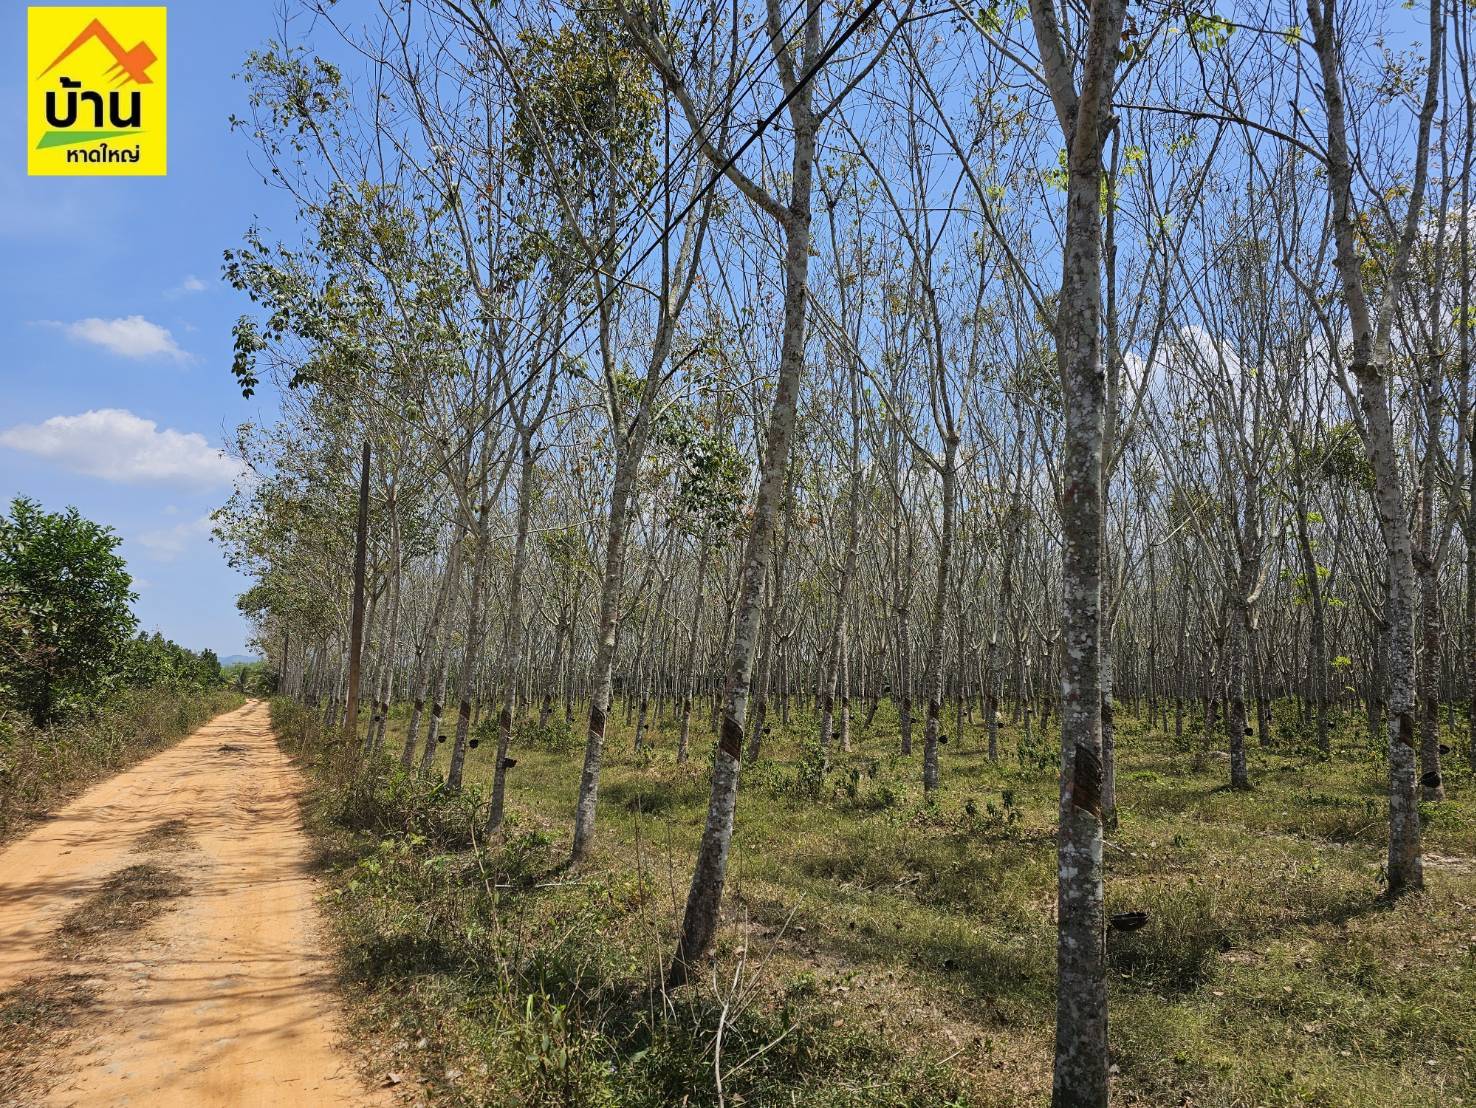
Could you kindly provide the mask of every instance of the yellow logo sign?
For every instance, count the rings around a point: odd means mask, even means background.
[[[32,175],[163,175],[166,171],[166,9],[162,7],[32,7],[28,9],[28,172]]]

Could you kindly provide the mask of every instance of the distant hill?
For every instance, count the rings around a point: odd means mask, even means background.
[[[262,660],[253,656],[241,654],[235,654],[220,658],[220,662],[222,666],[229,666],[241,664],[250,664]]]

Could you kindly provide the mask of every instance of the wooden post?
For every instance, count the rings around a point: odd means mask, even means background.
[[[364,594],[365,590],[370,447],[367,439],[362,447],[354,571],[354,586],[350,636],[347,702],[344,735],[351,741],[356,740],[364,614]]]

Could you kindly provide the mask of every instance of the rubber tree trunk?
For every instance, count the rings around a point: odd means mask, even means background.
[[[1418,521],[1418,544],[1413,553],[1418,577],[1421,645],[1417,692],[1420,709],[1420,780],[1422,800],[1439,803],[1445,799],[1441,760],[1439,730],[1440,652],[1439,568],[1443,539],[1437,536],[1434,507],[1437,494],[1436,448],[1434,441],[1439,433],[1443,381],[1436,370],[1424,383],[1426,443],[1420,478]]]
[[[1241,573],[1233,572],[1228,575],[1228,587],[1233,591],[1228,616],[1228,642],[1226,676],[1228,693],[1227,706],[1227,725],[1229,754],[1230,788],[1240,790],[1250,789],[1245,738],[1248,725],[1246,682],[1249,613]]]
[[[1114,697],[1114,665],[1108,642],[1103,643],[1101,670],[1101,699],[1102,793],[1101,810],[1104,829],[1116,829],[1119,823],[1115,795],[1115,720]]]
[[[566,600],[560,609],[560,613],[554,636],[554,646],[538,716],[538,726],[540,730],[546,728],[552,715],[555,693],[560,691],[565,654],[565,641],[571,626],[571,605]]]
[[[416,669],[412,679],[413,706],[401,755],[401,767],[408,772],[412,767],[428,690],[434,686],[431,670],[442,651],[441,635],[444,618],[459,570],[459,556],[460,534],[458,530],[447,553],[447,563],[437,590],[424,640],[424,645],[416,660]]]
[[[390,616],[385,640],[380,652],[374,709],[374,716],[369,735],[368,752],[372,764],[377,768],[381,748],[387,731],[389,707],[393,694],[393,682],[398,649],[402,604],[403,571],[401,534],[393,492],[389,504],[391,535],[391,589]]]
[[[1386,874],[1390,896],[1421,888],[1423,881],[1417,789],[1414,714],[1414,654],[1413,627],[1415,589],[1413,553],[1389,388],[1393,314],[1406,282],[1426,185],[1431,128],[1443,72],[1443,0],[1430,1],[1430,56],[1415,148],[1416,161],[1407,202],[1409,209],[1375,314],[1365,287],[1354,212],[1354,172],[1348,145],[1341,50],[1331,0],[1306,0],[1321,72],[1326,124],[1326,178],[1331,199],[1336,266],[1348,311],[1351,337],[1349,364],[1358,385],[1358,398],[1364,419],[1365,443],[1374,476],[1374,498],[1387,560],[1389,647],[1389,838]]]
[[[1104,466],[1103,483],[1103,527],[1101,533],[1104,545],[1100,556],[1104,581],[1099,601],[1103,614],[1099,632],[1101,656],[1100,683],[1101,713],[1102,787],[1101,803],[1102,821],[1105,830],[1115,830],[1118,826],[1115,782],[1116,778],[1115,751],[1115,668],[1112,648],[1115,617],[1107,581],[1112,577],[1105,543],[1109,477]],[[1104,432],[1104,454],[1108,449]],[[1110,411],[1111,399],[1106,403]]]
[[[650,681],[646,678],[642,678],[639,683],[640,687],[639,707],[637,713],[636,726],[633,744],[633,748],[636,753],[640,753],[645,747],[649,716],[650,701],[648,689]]]
[[[1476,479],[1472,481],[1473,488],[1469,494],[1471,503],[1468,515],[1469,526],[1467,530],[1465,624],[1466,628],[1468,759],[1472,772],[1476,774]],[[1473,442],[1471,452],[1473,474],[1476,474],[1476,442]]]
[[[1299,500],[1296,511],[1298,548],[1309,602],[1311,653],[1309,664],[1316,722],[1316,741],[1318,749],[1324,756],[1330,755],[1331,749],[1328,714],[1329,700],[1329,660],[1327,642],[1327,616],[1320,574],[1313,547],[1306,503]]]
[[[693,703],[696,654],[706,572],[710,555],[710,548],[705,537],[699,539],[701,546],[695,578],[696,583],[688,634],[682,665],[681,687],[683,696],[679,738],[676,760],[680,765],[687,761]]]
[[[1054,1108],[1106,1108],[1109,1097],[1103,871],[1101,687],[1101,578],[1103,451],[1106,400],[1101,345],[1101,193],[1104,143],[1112,113],[1112,88],[1125,12],[1125,0],[1091,0],[1082,42],[1073,53],[1082,57],[1079,91],[1052,0],[1029,0],[1042,68],[1066,143],[1067,178],[1060,295],[1055,325],[1064,412],[1060,508],[1062,539],[1061,775],[1058,838],[1058,909],[1056,1022],[1052,1098]]]
[[[353,594],[351,618],[348,671],[347,704],[344,726],[345,735],[350,742],[356,741],[364,618],[364,601],[367,552],[367,530],[370,453],[370,443],[366,440],[362,446],[355,547]]]
[[[1429,802],[1443,802],[1446,796],[1442,776],[1439,727],[1439,709],[1441,621],[1439,606],[1439,579],[1437,567],[1428,561],[1421,564],[1419,575],[1420,604],[1419,613],[1422,642],[1422,663],[1419,670],[1420,732],[1420,779],[1422,800]]]
[[[832,623],[826,646],[822,654],[824,660],[820,686],[820,714],[818,738],[823,772],[829,772],[831,748],[835,724],[835,695],[840,665],[841,639],[841,617],[839,613]]]
[[[910,629],[910,610],[905,604],[896,608],[897,620],[896,636],[897,646],[898,692],[898,708],[900,751],[903,756],[911,756],[913,743],[912,692],[912,649]]]
[[[771,599],[765,608],[761,628],[763,646],[761,656],[754,717],[745,754],[745,760],[750,763],[757,761],[760,755],[764,733],[768,730],[767,717],[770,688],[775,654],[778,648],[773,629],[776,613],[776,603]]]
[[[418,771],[425,777],[432,773],[437,749],[441,740],[441,729],[443,721],[445,698],[448,680],[451,649],[449,643],[444,645],[438,659],[430,683],[433,694],[430,716]]]
[[[819,120],[811,109],[811,85],[796,85],[789,107],[793,131],[789,202],[779,221],[785,237],[783,326],[776,391],[769,416],[759,484],[743,560],[734,624],[726,666],[725,704],[714,757],[708,810],[678,941],[668,973],[669,986],[684,985],[694,964],[707,954],[717,929],[729,855],[738,788],[748,696],[777,514],[783,504],[804,362],[814,160]],[[819,56],[820,7],[811,3],[806,17],[804,58],[807,62]]]
[[[488,823],[488,832],[497,830],[503,824],[507,770],[512,767],[509,754],[517,677],[523,661],[523,634],[522,621],[523,583],[528,557],[528,539],[530,531],[534,496],[534,457],[530,432],[522,433],[518,499],[516,514],[516,534],[508,588],[505,641],[506,645],[503,685],[498,721],[498,739]]]
[[[776,554],[769,595],[765,604],[761,627],[763,645],[756,707],[745,757],[750,764],[759,758],[762,740],[769,729],[767,722],[771,683],[776,657],[784,648],[786,637],[777,633],[777,626],[792,533],[790,526],[794,501],[793,495],[786,495],[782,516],[783,540]]]
[[[850,609],[859,553],[861,490],[861,440],[860,371],[853,367],[850,378],[851,449],[849,463],[849,493],[847,511],[847,537],[838,590],[838,620],[836,642],[837,655],[834,673],[840,684],[839,740],[842,752],[849,753],[851,749]]]
[[[924,682],[927,700],[924,740],[923,784],[926,794],[931,794],[939,785],[939,730],[943,689],[942,661],[945,630],[944,618],[953,548],[957,475],[956,458],[959,441],[957,434],[949,434],[945,441],[945,455],[940,471],[942,482],[942,519],[940,528],[935,587],[931,606],[928,647],[925,663]]]
[[[987,739],[987,753],[990,761],[996,761],[998,757],[998,734],[1000,715],[998,690],[999,686],[998,661],[998,630],[997,624],[988,641],[985,668],[985,716]]]
[[[843,623],[840,638],[840,662],[839,681],[841,689],[837,730],[840,748],[843,753],[850,753],[852,749],[851,734],[851,724],[852,708],[850,692],[851,679],[849,638],[849,627]]]
[[[466,635],[456,687],[458,713],[446,783],[448,790],[456,794],[462,788],[465,759],[471,722],[471,692],[479,661],[483,637],[484,601],[490,540],[488,521],[488,507],[485,502],[479,509],[474,548],[472,580],[469,593]]]
[[[639,427],[632,429],[631,439],[619,453],[612,487],[610,512],[606,540],[606,556],[599,603],[597,641],[591,676],[592,684],[585,752],[576,806],[571,860],[578,861],[587,855],[594,836],[600,774],[607,721],[612,699],[613,665],[617,641],[631,502],[640,457],[644,452],[644,436]]]

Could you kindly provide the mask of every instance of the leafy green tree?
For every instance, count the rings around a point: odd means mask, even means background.
[[[206,689],[220,686],[224,680],[217,655],[208,649],[195,653],[156,632],[151,634],[141,633],[121,651],[120,682],[134,688]]]
[[[86,520],[72,507],[64,513],[47,513],[34,501],[20,496],[12,502],[8,516],[0,516],[0,633],[0,694],[26,712],[41,726],[109,685],[115,679],[136,621],[128,605],[135,597],[123,558],[115,551],[122,539],[109,528]]]

